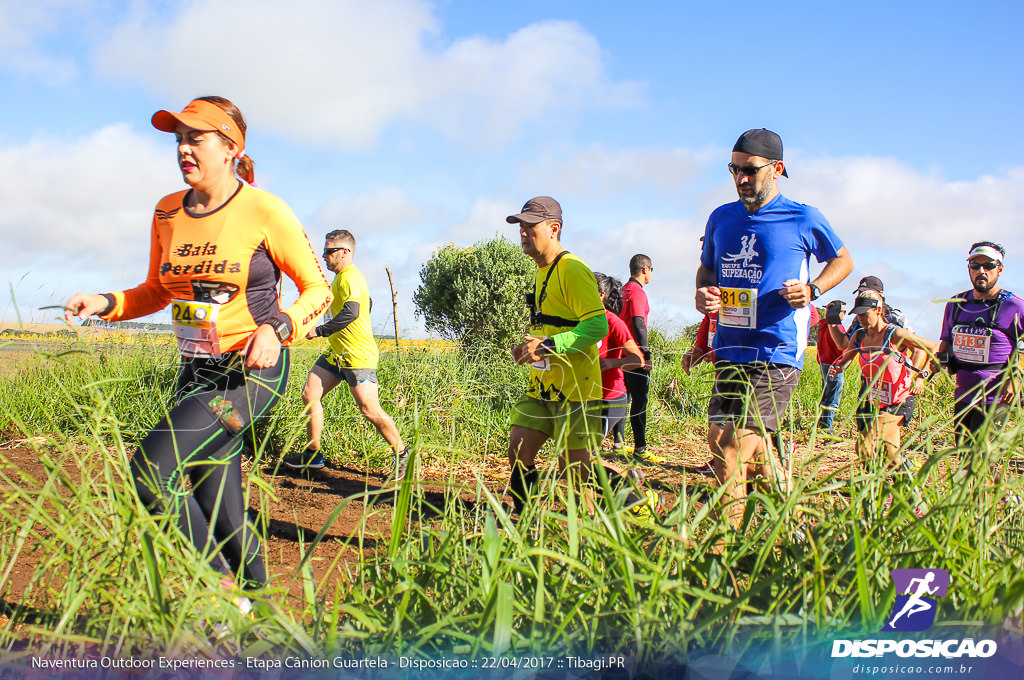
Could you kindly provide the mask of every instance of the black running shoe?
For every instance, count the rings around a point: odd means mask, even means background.
[[[324,458],[320,452],[307,449],[301,452],[287,455],[281,461],[290,468],[299,470],[316,469],[322,469],[325,465]]]

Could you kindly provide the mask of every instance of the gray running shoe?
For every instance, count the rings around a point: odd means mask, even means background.
[[[406,446],[402,452],[396,455],[396,459],[393,477],[394,482],[401,481],[406,476],[411,450],[409,446]]]

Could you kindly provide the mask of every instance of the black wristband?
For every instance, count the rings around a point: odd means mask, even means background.
[[[98,313],[98,316],[104,316],[110,314],[114,310],[116,303],[116,299],[114,295],[109,293],[105,293],[101,295],[107,300],[107,307],[102,311]]]

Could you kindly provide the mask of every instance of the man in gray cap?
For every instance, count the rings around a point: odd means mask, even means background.
[[[709,421],[723,428],[723,435],[712,450],[715,475],[725,488],[726,514],[737,527],[743,515],[747,461],[785,483],[785,472],[771,454],[770,435],[777,429],[799,379],[807,342],[811,302],[843,280],[853,268],[853,260],[837,234],[817,209],[782,197],[777,186],[778,177],[788,177],[780,136],[764,128],[744,132],[735,143],[728,168],[733,177],[739,200],[715,209],[707,223],[697,277],[696,309],[702,313],[718,313],[718,326],[713,345],[718,370],[709,408]],[[826,265],[815,278],[810,277],[810,255]],[[755,452],[763,446],[768,460],[754,461]]]
[[[568,467],[574,481],[581,483],[588,477],[590,452],[598,445],[601,433],[600,415],[602,384],[597,343],[608,334],[608,322],[593,273],[584,262],[561,246],[562,212],[559,203],[548,196],[538,196],[527,202],[520,213],[506,217],[508,223],[518,225],[522,249],[538,266],[531,292],[526,295],[531,314],[531,329],[522,342],[511,350],[517,364],[531,363],[527,392],[513,409],[508,454],[511,471],[510,488],[517,512],[521,512],[538,478],[535,456],[548,438],[554,439],[561,454],[558,460],[560,471],[564,473]]]

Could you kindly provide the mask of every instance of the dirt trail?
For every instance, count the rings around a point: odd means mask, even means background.
[[[371,551],[385,548],[391,529],[394,492],[385,475],[350,467],[334,467],[296,476],[268,468],[263,470],[263,479],[274,490],[265,507],[268,535],[265,550],[268,571],[274,585],[288,592],[290,597],[302,598],[302,583],[297,574],[302,554],[344,499],[350,499],[314,550],[310,563],[317,586],[330,588],[336,580],[346,578],[346,568],[358,560],[360,550]],[[701,469],[708,459],[703,438],[696,432],[675,444],[652,448],[653,453],[665,459],[660,465],[644,467],[647,485],[662,492],[669,503],[686,484],[688,494],[711,483],[710,473]],[[436,507],[443,507],[445,485],[458,485],[463,503],[475,503],[476,474],[482,475],[492,492],[501,494],[507,480],[507,463],[498,455],[487,455],[476,470],[466,467],[454,472],[443,465],[443,460],[427,456],[418,469],[426,500]],[[8,476],[17,479],[21,474],[37,480],[46,480],[47,472],[34,449],[23,441],[9,441],[0,445],[0,466]],[[12,572],[9,584],[0,584],[0,595],[9,604],[16,602],[31,580],[40,555],[26,551]],[[846,442],[825,447],[826,458],[819,475],[848,463],[851,447]],[[795,453],[798,461],[808,453],[799,445]],[[253,516],[258,516],[262,509],[254,505],[250,509]],[[423,521],[429,518],[412,517],[413,521]],[[7,491],[0,485],[0,498]],[[253,503],[259,503],[258,494],[254,494]]]

